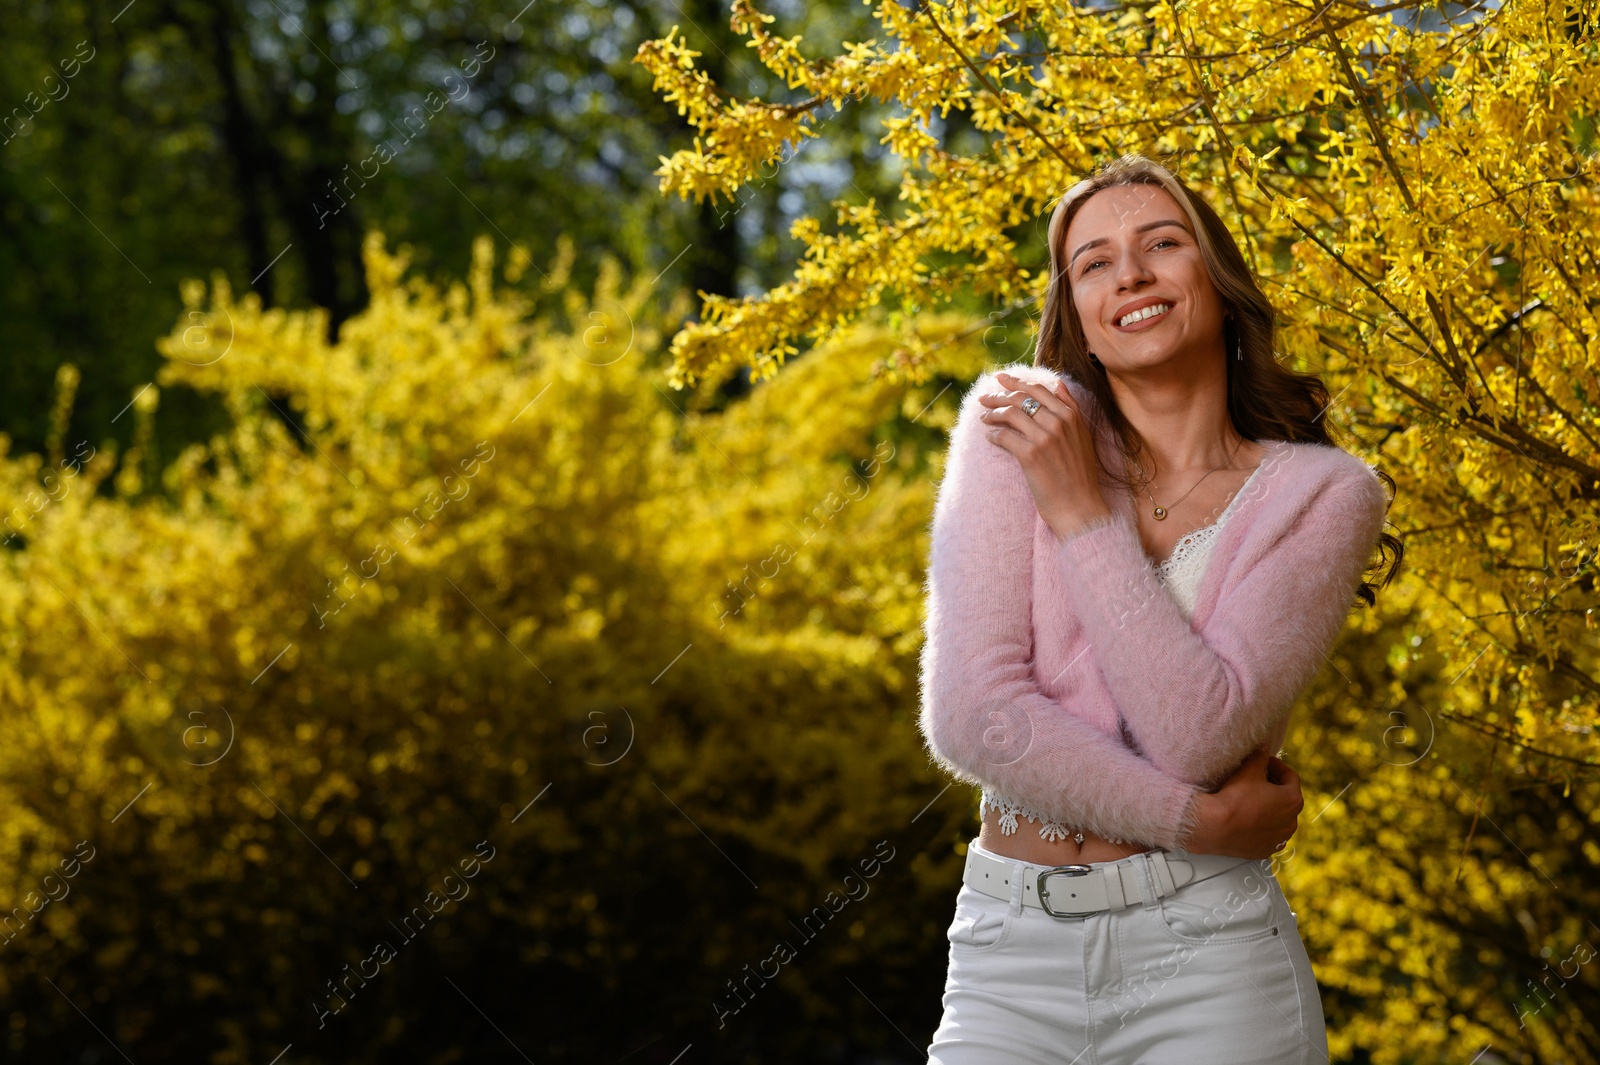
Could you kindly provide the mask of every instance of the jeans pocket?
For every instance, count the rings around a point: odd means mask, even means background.
[[[1158,899],[1156,915],[1169,937],[1183,945],[1201,947],[1254,942],[1281,934],[1284,910],[1280,908],[1281,890],[1275,878],[1257,862],[1246,861],[1224,873],[1182,886],[1174,894]]]
[[[978,891],[964,884],[958,892],[955,916],[947,931],[947,937],[953,949],[966,953],[978,953],[996,950],[1008,940],[1015,921],[1011,914],[1009,902]]]

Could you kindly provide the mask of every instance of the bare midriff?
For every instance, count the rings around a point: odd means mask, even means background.
[[[1016,831],[1009,835],[1003,834],[999,822],[1001,814],[991,808],[984,815],[978,841],[983,848],[991,853],[1033,863],[1049,865],[1084,864],[1113,861],[1157,848],[1133,842],[1114,843],[1090,831],[1083,830],[1084,841],[1080,845],[1072,835],[1060,840],[1047,840],[1039,835],[1039,822],[1027,817],[1018,815]]]

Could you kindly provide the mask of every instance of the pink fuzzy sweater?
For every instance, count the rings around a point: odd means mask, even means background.
[[[960,780],[985,785],[1050,818],[1109,836],[1167,848],[1182,847],[1195,825],[1198,794],[1216,788],[1254,748],[1283,743],[1289,709],[1332,651],[1380,534],[1387,506],[1384,488],[1367,462],[1334,446],[1273,441],[1217,534],[1187,620],[1160,580],[1139,539],[1133,502],[1123,491],[1105,490],[1112,513],[1059,542],[1038,511],[1017,458],[986,438],[978,395],[1005,390],[989,372],[971,386],[960,406],[932,519],[921,677],[921,731],[936,762]],[[1051,384],[1062,378],[1085,410],[1095,401],[1074,379],[1021,362],[1003,369],[1021,379]],[[1104,431],[1096,450],[1114,470],[1123,460]]]

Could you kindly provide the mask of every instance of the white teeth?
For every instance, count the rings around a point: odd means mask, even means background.
[[[1120,321],[1119,325],[1125,326],[1155,315],[1165,312],[1170,309],[1170,305],[1162,303],[1131,313]]]

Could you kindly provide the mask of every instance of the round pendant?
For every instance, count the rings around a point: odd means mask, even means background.
[[[1164,520],[1167,513],[1165,508],[1157,506],[1154,510],[1154,517],[1158,520]]]

